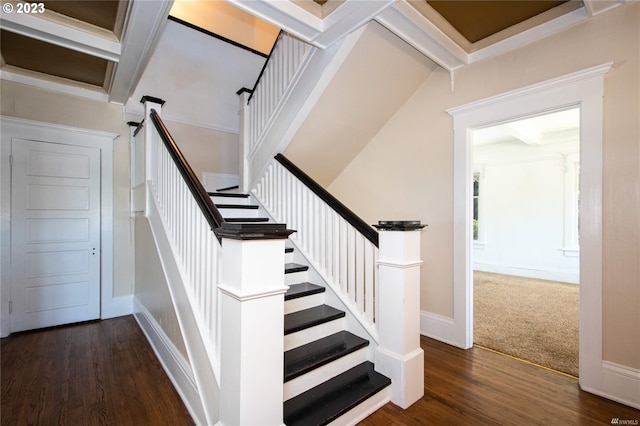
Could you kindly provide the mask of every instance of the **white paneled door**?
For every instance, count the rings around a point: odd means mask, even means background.
[[[100,316],[100,149],[18,139],[12,140],[12,220],[11,263],[12,267],[11,298],[12,303],[11,324],[12,332],[96,319]]]

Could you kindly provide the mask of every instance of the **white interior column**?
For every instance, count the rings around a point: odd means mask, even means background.
[[[379,222],[379,254],[378,258],[379,272],[378,314],[379,344],[375,356],[376,370],[392,379],[391,392],[391,401],[402,408],[406,408],[424,396],[424,353],[420,346],[420,269],[422,262],[420,258],[420,231],[424,226],[418,221]]]
[[[284,280],[284,240],[292,231],[286,230],[284,225],[273,224],[255,225],[224,223],[216,232],[222,239],[222,274],[220,287],[221,293],[221,307],[223,326],[221,330],[220,425],[256,425],[261,424],[278,425],[283,423],[284,303],[284,294],[288,288]]]

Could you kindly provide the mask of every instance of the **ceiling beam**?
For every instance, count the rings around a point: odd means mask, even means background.
[[[456,43],[433,23],[418,11],[405,0],[400,0],[377,15],[374,19],[449,72],[468,64],[469,60],[467,52]]]
[[[2,13],[0,23],[3,29],[45,42],[114,62],[118,62],[120,58],[121,48],[119,41],[110,31],[73,19],[46,9],[42,14],[36,14]]]
[[[621,5],[625,3],[625,0],[611,0],[607,1],[599,0],[583,0],[584,6],[589,16],[592,17],[612,9]]]
[[[351,0],[345,0],[334,10],[325,17],[321,18],[297,5],[293,1],[287,0],[274,1],[270,0],[256,0],[252,1],[240,0],[226,0],[237,7],[272,24],[316,47],[326,49],[371,20],[396,2],[398,0],[379,0],[373,1]]]
[[[135,89],[145,68],[148,63],[162,31],[166,23],[173,1],[155,1],[133,0],[129,2],[129,8],[123,32],[121,58],[115,69],[109,88],[109,102],[124,104]]]
[[[531,127],[524,123],[520,122],[512,122],[503,125],[503,128],[507,131],[509,135],[518,140],[528,145],[537,146],[541,146],[541,140],[540,135],[537,129]]]

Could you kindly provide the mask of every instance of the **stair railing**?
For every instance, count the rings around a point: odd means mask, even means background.
[[[270,157],[272,152],[277,152],[274,144],[278,144],[278,138],[268,138],[269,132],[273,127],[288,98],[313,54],[318,49],[285,32],[281,31],[252,90],[242,88],[239,92],[241,105],[241,124],[240,181],[244,186],[243,190],[247,192],[249,182]],[[266,152],[264,161],[255,158],[261,157],[260,152]]]
[[[377,305],[378,283],[376,262],[378,258],[378,232],[365,222],[290,161],[283,154],[278,154],[270,164],[254,190],[254,195],[258,198],[277,221],[287,222],[288,226],[297,230],[292,239],[329,285],[351,311],[360,318],[362,324],[377,343],[378,338],[377,319]]]
[[[196,384],[200,406],[192,414],[197,423],[210,424],[282,424],[283,353],[284,279],[284,240],[293,232],[281,223],[250,224],[229,222],[224,219],[184,157],[160,116],[162,100],[145,95],[145,118],[149,124],[145,127],[144,142],[135,140],[134,154],[144,152],[144,162],[134,159],[138,169],[144,164],[144,210],[150,226],[174,307]],[[259,406],[260,410],[246,409]]]
[[[381,221],[375,226],[380,232],[367,224],[283,155],[278,153],[272,160],[253,191],[254,195],[277,221],[285,222],[297,231],[291,239],[317,272],[375,342],[375,369],[392,379],[391,401],[403,408],[407,408],[424,395],[423,354],[420,344],[420,233],[424,226],[418,221]]]

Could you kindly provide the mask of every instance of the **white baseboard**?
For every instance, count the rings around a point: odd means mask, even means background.
[[[114,297],[109,300],[104,300],[101,307],[101,319],[108,319],[122,316],[131,315],[133,312],[133,295],[128,295],[126,296]]]
[[[442,316],[425,311],[421,311],[420,316],[420,332],[421,334],[434,339],[457,347],[465,347],[456,341],[456,334],[454,324],[454,320],[451,318]]]
[[[580,385],[583,390],[640,410],[640,370],[631,368],[607,361],[602,361],[602,379],[598,389],[591,387]]]
[[[206,420],[190,365],[187,361],[170,340],[161,327],[139,299],[135,298],[134,303],[135,307],[134,316],[154,351],[158,359],[196,424],[206,424]]]
[[[474,270],[486,272],[517,276],[531,278],[578,284],[579,284],[579,271],[528,268],[528,267],[497,264],[492,263],[474,262],[473,266]]]

